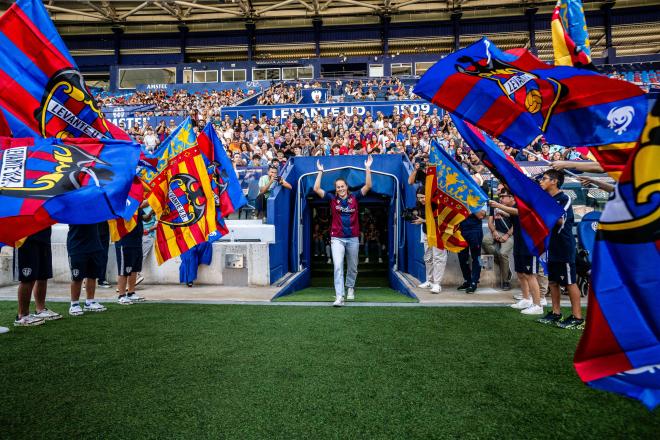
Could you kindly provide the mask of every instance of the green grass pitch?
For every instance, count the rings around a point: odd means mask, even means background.
[[[572,357],[581,333],[542,326],[508,308],[313,307],[157,304],[111,305],[106,313],[64,319],[35,328],[20,328],[0,337],[0,439],[74,439],[91,438],[114,439],[290,439],[445,438],[566,439],[652,439],[660,433],[660,411],[650,412],[634,400],[588,388],[580,382],[572,367]],[[6,326],[15,312],[15,303],[2,302],[0,314]],[[64,313],[66,304],[51,304],[54,309]]]

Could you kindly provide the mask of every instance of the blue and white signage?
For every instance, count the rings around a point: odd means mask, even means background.
[[[387,116],[397,113],[401,114],[404,109],[416,114],[422,111],[428,114],[437,109],[440,115],[443,111],[438,107],[425,101],[379,101],[352,103],[308,104],[261,106],[247,106],[225,107],[221,111],[223,117],[228,114],[230,118],[235,119],[240,115],[244,118],[250,118],[254,115],[258,117],[265,115],[269,118],[278,118],[285,121],[288,116],[292,115],[299,110],[304,117],[329,116],[337,116],[342,112],[350,117],[354,114],[361,116],[369,112],[374,116],[380,111]]]

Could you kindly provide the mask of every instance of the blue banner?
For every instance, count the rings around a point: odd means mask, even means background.
[[[260,117],[265,114],[268,118],[277,118],[284,120],[296,111],[300,111],[303,116],[309,117],[313,117],[317,115],[326,116],[338,116],[341,110],[348,115],[356,114],[361,117],[368,111],[374,116],[379,111],[385,115],[389,116],[396,112],[401,113],[405,107],[414,113],[421,111],[427,113],[432,113],[434,109],[438,109],[438,114],[442,115],[443,111],[438,107],[425,101],[417,100],[415,101],[387,101],[381,102],[377,101],[348,103],[310,104],[291,104],[267,106],[251,106],[223,107],[221,113],[223,119],[226,114],[233,119],[237,118],[239,115],[245,118],[249,118],[253,115]]]

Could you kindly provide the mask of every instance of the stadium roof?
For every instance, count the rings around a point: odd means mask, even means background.
[[[324,0],[103,0],[76,1],[58,0],[43,0],[59,30],[64,34],[76,34],[109,31],[112,26],[123,26],[126,32],[155,32],[172,30],[183,23],[192,30],[220,30],[243,29],[245,22],[254,21],[259,28],[275,28],[309,26],[313,18],[321,18],[324,25],[368,24],[378,22],[380,16],[389,16],[393,22],[405,22],[447,20],[453,12],[460,11],[463,18],[481,18],[523,14],[526,9],[539,7],[539,12],[550,12],[556,0]],[[657,0],[617,0],[616,7],[648,6],[657,4]],[[586,10],[596,9],[606,2],[615,3],[611,0],[583,0]],[[2,9],[6,9],[8,2],[3,2]]]

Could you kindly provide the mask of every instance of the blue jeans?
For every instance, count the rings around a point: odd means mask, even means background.
[[[357,268],[359,248],[359,242],[358,237],[343,238],[331,237],[331,247],[334,270],[334,285],[337,299],[344,295],[344,257],[346,257],[347,263],[347,267],[346,280],[345,284],[347,288],[354,288],[357,275]]]

